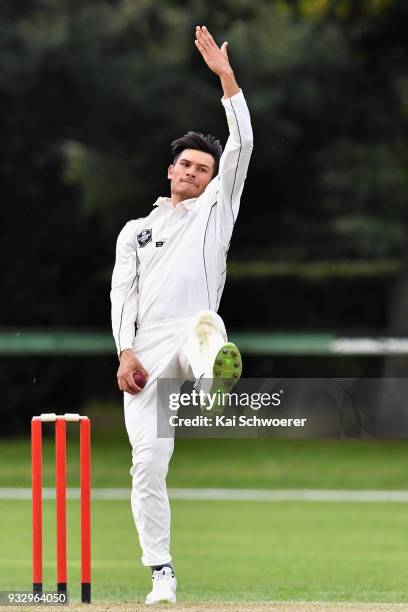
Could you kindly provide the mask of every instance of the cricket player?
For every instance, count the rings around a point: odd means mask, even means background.
[[[152,590],[147,596],[146,604],[176,601],[176,579],[170,551],[170,511],[166,485],[166,477],[174,446],[174,438],[159,438],[157,434],[157,379],[175,380],[179,386],[186,379],[214,381],[210,391],[222,390],[224,381],[238,381],[242,371],[241,357],[236,346],[228,341],[223,321],[217,313],[225,281],[227,254],[253,147],[253,138],[249,112],[242,92],[238,86],[228,59],[226,41],[219,48],[205,26],[197,26],[195,44],[207,65],[220,79],[223,92],[222,100],[229,128],[229,137],[223,154],[219,140],[192,131],[172,143],[173,163],[168,167],[171,197],[159,197],[148,216],[128,222],[119,234],[111,288],[112,326],[120,363],[117,375],[119,389],[124,392],[124,413],[127,432],[132,449],[132,483],[131,506],[142,550],[142,563],[152,569]],[[147,382],[143,389],[135,383],[133,376],[137,371],[144,376]]]

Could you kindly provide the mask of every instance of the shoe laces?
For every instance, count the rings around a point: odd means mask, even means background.
[[[153,580],[155,584],[159,584],[161,582],[168,582],[169,580],[174,578],[174,574],[173,570],[169,567],[164,567],[160,570],[154,570],[153,573]]]

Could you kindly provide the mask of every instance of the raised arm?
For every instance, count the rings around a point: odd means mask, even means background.
[[[218,47],[210,33],[205,27],[198,27],[196,29],[196,45],[208,67],[219,76],[224,95],[222,101],[226,114],[230,134],[221,158],[218,179],[219,205],[218,209],[223,243],[228,246],[236,218],[239,210],[240,200],[253,147],[253,135],[249,111],[243,94],[237,83],[227,55],[227,41]]]
[[[228,98],[238,93],[240,89],[237,83],[232,69],[229,62],[227,51],[228,42],[224,42],[219,48],[210,33],[205,26],[196,26],[196,38],[195,43],[203,58],[207,65],[220,79],[224,94],[224,98]]]

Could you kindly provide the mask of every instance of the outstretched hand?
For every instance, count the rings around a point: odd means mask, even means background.
[[[195,34],[196,36],[195,44],[207,65],[214,73],[220,77],[230,71],[232,70],[228,59],[227,50],[228,42],[224,42],[219,48],[212,36],[205,26],[197,26]]]

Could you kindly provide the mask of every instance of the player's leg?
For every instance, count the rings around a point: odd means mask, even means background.
[[[125,422],[132,449],[132,466],[130,471],[132,478],[131,506],[142,550],[142,563],[152,568],[164,568],[160,571],[153,571],[153,591],[148,596],[146,603],[154,603],[158,601],[175,601],[176,581],[171,567],[172,561],[170,550],[170,509],[166,485],[166,477],[174,446],[174,438],[159,438],[157,434],[157,408],[158,402],[156,385],[157,373],[152,369],[146,387],[136,396],[125,393]],[[171,380],[176,372],[171,365],[163,369],[162,376]],[[178,389],[178,380],[168,381]]]
[[[197,381],[196,385],[206,393],[220,397],[224,393],[230,392],[242,375],[242,360],[239,350],[236,345],[228,341],[224,324],[220,316],[212,311],[201,311],[193,317],[187,339],[181,351],[180,362],[185,371],[188,363],[189,371]],[[220,414],[222,410],[222,403],[215,402],[211,411],[212,414]]]
[[[132,509],[142,549],[142,563],[146,566],[154,566],[172,561],[169,546],[170,513],[165,481],[174,446],[174,440],[167,438],[157,438],[157,423],[155,411],[156,397],[155,383],[149,381],[144,390],[136,396],[125,395],[125,417],[127,430],[132,447],[132,466],[130,471],[132,478]]]

